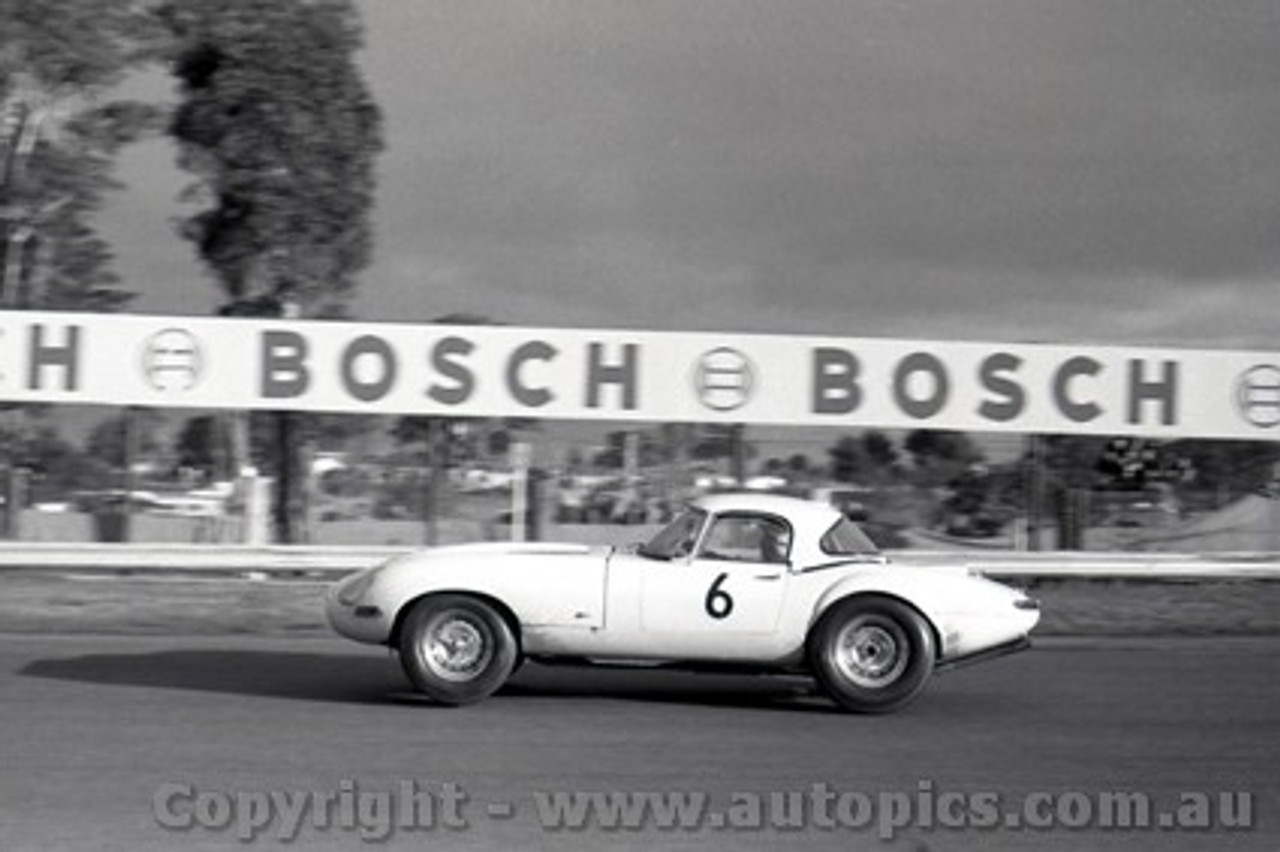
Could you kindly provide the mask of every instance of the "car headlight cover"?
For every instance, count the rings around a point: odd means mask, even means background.
[[[365,570],[341,582],[337,592],[337,600],[345,606],[352,606],[362,599],[371,586],[377,575],[377,568]]]

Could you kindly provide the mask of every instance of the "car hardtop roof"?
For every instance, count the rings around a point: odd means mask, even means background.
[[[692,501],[692,505],[713,513],[721,513],[729,511],[744,511],[774,513],[795,520],[802,519],[810,523],[830,525],[840,518],[839,510],[824,503],[786,495],[751,492],[731,492],[705,495]]]

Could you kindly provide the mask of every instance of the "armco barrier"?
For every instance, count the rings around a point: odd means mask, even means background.
[[[391,556],[412,550],[406,547],[270,546],[167,544],[65,544],[8,542],[0,544],[0,570],[40,570],[102,573],[281,574],[312,574],[333,577],[371,566]]]
[[[72,544],[0,542],[0,570],[27,570],[105,573],[160,574],[301,575],[329,579],[373,565],[393,555],[414,550],[404,546],[273,546],[265,547],[177,544]],[[890,558],[927,564],[952,564],[961,557],[973,568],[992,577],[1036,579],[1068,578],[1178,580],[1183,579],[1280,579],[1280,553],[1175,554],[1147,553],[964,551],[890,551]]]
[[[1182,579],[1280,579],[1280,553],[1218,553],[1196,554],[1054,551],[1029,552],[984,550],[980,551],[950,552],[913,550],[892,552],[891,557],[917,562],[950,561],[961,555],[972,568],[992,577],[1037,579],[1067,578],[1177,580]]]

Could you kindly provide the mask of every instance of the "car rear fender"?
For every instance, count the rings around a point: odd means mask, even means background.
[[[855,598],[886,598],[898,601],[918,613],[933,633],[936,647],[941,655],[945,650],[945,632],[941,627],[943,621],[940,609],[927,593],[922,595],[916,584],[907,580],[899,581],[881,574],[874,576],[852,576],[838,582],[829,588],[819,599],[811,616],[806,635],[810,635],[815,627],[832,607],[843,601]]]

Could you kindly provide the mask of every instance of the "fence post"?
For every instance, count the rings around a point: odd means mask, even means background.
[[[26,471],[22,468],[14,466],[6,466],[3,470],[3,494],[4,502],[3,509],[0,513],[0,538],[11,540],[21,539],[21,518],[26,499]]]
[[[1045,463],[1041,436],[1032,433],[1027,435],[1026,466],[1027,476],[1026,489],[1027,499],[1026,542],[1028,551],[1040,551],[1042,547],[1042,528],[1044,520],[1045,472],[1044,467]]]
[[[532,455],[530,444],[523,442],[514,442],[511,446],[510,452],[513,475],[511,486],[512,501],[511,514],[511,537],[513,541],[526,541],[528,533],[529,479],[529,469]]]

